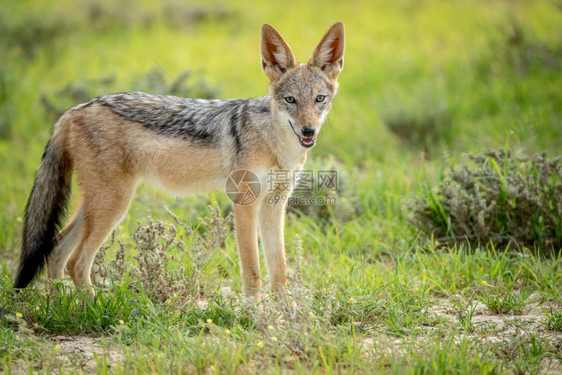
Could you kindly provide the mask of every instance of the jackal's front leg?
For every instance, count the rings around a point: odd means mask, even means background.
[[[258,203],[257,201],[249,205],[234,204],[235,220],[235,227],[238,246],[243,284],[245,294],[256,298],[260,298],[261,279],[257,237],[257,219],[258,213],[257,211]]]
[[[284,241],[284,218],[286,207],[286,200],[280,200],[264,199],[261,205],[259,215],[259,221],[260,235],[263,247],[270,282],[273,290],[279,292],[284,292],[284,285],[287,281],[286,272],[286,263]]]

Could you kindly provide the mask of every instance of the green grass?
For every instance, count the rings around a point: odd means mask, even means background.
[[[6,2],[0,10],[0,94],[0,201],[3,212],[0,219],[0,371],[7,373],[39,372],[158,373],[389,373],[400,374],[547,373],[561,367],[562,255],[540,256],[531,251],[437,243],[414,229],[405,217],[402,203],[439,181],[451,165],[465,164],[463,153],[503,147],[508,139],[511,148],[523,154],[547,151],[551,157],[560,156],[562,92],[562,12],[551,1],[486,3],[469,1],[401,2],[233,2],[142,2],[134,7],[128,2],[94,1],[87,3],[41,1]],[[23,209],[55,118],[42,103],[43,96],[62,108],[73,102],[71,87],[92,96],[131,89],[166,90],[186,70],[193,72],[185,84],[186,89],[216,91],[225,98],[265,95],[268,86],[259,63],[259,28],[264,21],[278,27],[301,61],[306,61],[324,31],[338,19],[346,23],[346,53],[338,97],[316,147],[311,152],[310,168],[335,167],[342,183],[337,206],[327,210],[289,211],[286,224],[286,242],[291,274],[291,299],[278,301],[268,294],[258,306],[243,300],[234,235],[229,229],[218,251],[206,251],[215,216],[207,207],[218,205],[223,220],[232,210],[224,192],[174,199],[151,187],[142,186],[115,235],[123,244],[113,243],[95,267],[105,286],[92,298],[63,283],[47,284],[43,278],[20,294],[10,289],[17,265]],[[160,260],[146,263],[152,249],[140,250],[134,233],[154,227],[158,219],[177,228],[176,241]],[[166,83],[143,78],[160,66],[170,78]],[[165,287],[148,279],[153,271],[165,278]],[[164,207],[180,217],[185,226],[175,223]],[[118,260],[124,250],[125,264]]]

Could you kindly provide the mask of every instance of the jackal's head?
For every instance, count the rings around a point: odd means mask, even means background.
[[[262,28],[261,49],[262,64],[264,72],[270,83],[270,94],[272,98],[272,114],[278,118],[279,126],[287,126],[288,131],[293,131],[302,146],[308,148],[313,146],[323,123],[331,107],[331,103],[337,91],[337,78],[343,67],[344,39],[344,27],[342,22],[338,22],[331,27],[323,37],[313,53],[308,63],[304,64],[297,64],[293,53],[288,45],[277,31],[270,25],[264,24]]]

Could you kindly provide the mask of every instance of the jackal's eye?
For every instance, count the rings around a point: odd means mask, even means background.
[[[321,103],[325,101],[326,97],[325,95],[317,95],[316,97],[316,101],[317,103]]]
[[[284,97],[284,98],[287,103],[293,104],[297,101],[296,100],[293,96],[288,96]]]

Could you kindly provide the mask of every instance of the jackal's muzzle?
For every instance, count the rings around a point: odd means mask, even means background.
[[[301,131],[302,136],[297,132],[293,124],[289,119],[288,121],[294,133],[297,137],[299,141],[299,143],[304,147],[309,148],[315,145],[316,138],[314,135],[316,134],[316,129],[312,126],[308,125],[303,127]]]

